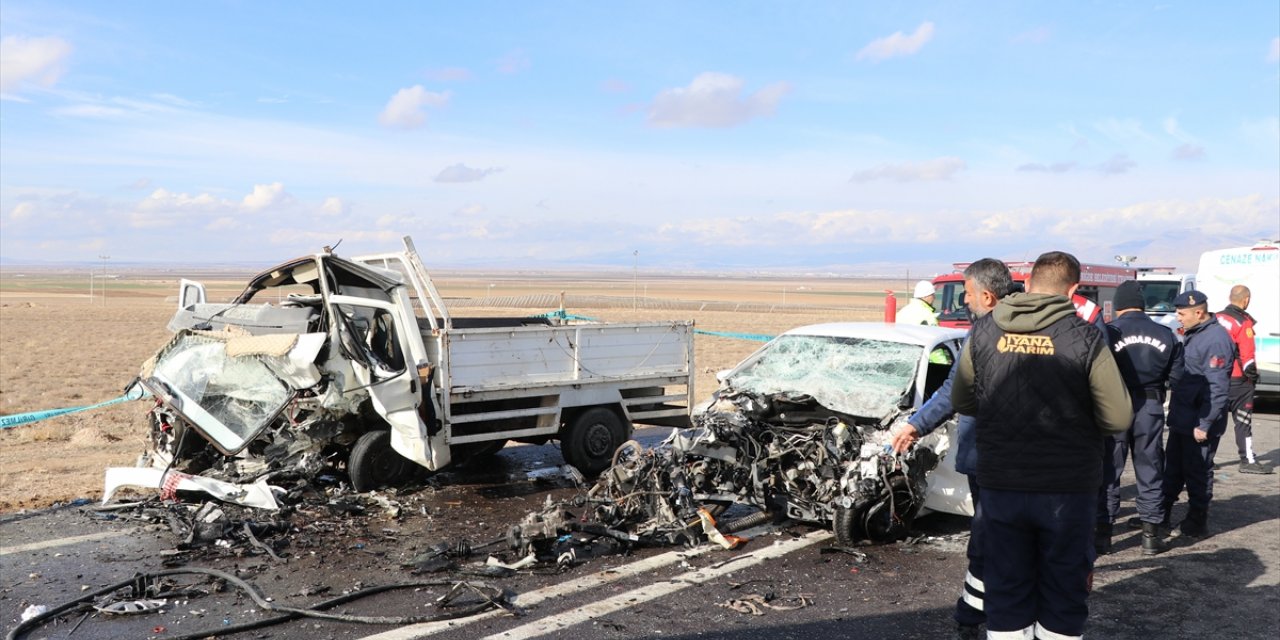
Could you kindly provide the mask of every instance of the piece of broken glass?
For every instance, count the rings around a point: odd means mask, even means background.
[[[181,397],[183,404],[179,409],[203,432],[225,450],[236,451],[256,435],[289,399],[291,391],[258,356],[228,357],[224,341],[196,334],[180,334],[158,359],[153,374]],[[193,409],[186,403],[194,403],[200,410]]]

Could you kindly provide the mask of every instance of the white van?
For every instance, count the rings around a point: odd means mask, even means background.
[[[1210,311],[1219,311],[1228,304],[1230,288],[1238,283],[1249,287],[1252,298],[1248,312],[1254,317],[1257,353],[1257,364],[1261,377],[1258,389],[1260,393],[1280,394],[1280,245],[1273,241],[1265,241],[1252,246],[1209,251],[1202,254],[1197,274],[1197,288],[1207,296]]]
[[[1153,268],[1140,268],[1138,277],[1144,297],[1144,312],[1155,321],[1176,330],[1180,326],[1172,302],[1177,295],[1186,291],[1196,289],[1196,275],[1192,273],[1175,273],[1172,268],[1157,267]]]

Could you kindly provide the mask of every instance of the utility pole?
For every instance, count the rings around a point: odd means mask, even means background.
[[[638,250],[634,250],[633,253],[633,311],[638,310]]]
[[[111,257],[108,255],[100,254],[99,257],[103,262],[102,284],[101,288],[102,300],[103,307],[106,305],[106,296],[107,262]]]

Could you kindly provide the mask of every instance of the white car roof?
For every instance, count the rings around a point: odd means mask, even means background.
[[[920,325],[899,324],[878,322],[846,322],[844,323],[828,323],[803,326],[786,331],[783,335],[805,335],[856,338],[930,346],[951,339],[963,339],[968,330]]]

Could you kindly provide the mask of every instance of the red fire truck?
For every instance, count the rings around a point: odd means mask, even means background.
[[[1081,283],[1076,293],[1089,299],[1102,306],[1104,321],[1112,320],[1115,289],[1124,281],[1136,279],[1139,268],[1091,264],[1081,264]],[[967,329],[971,324],[968,308],[964,298],[963,272],[971,263],[953,263],[955,272],[938,276],[933,281],[935,288],[935,308],[939,310],[938,321],[941,326]],[[1006,262],[1016,283],[1024,287],[1034,262]]]

